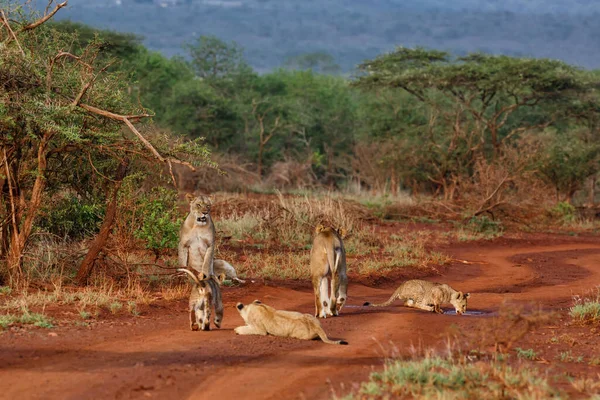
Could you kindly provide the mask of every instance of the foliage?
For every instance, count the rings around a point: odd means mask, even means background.
[[[72,195],[68,195],[63,198],[58,200],[55,204],[46,204],[42,210],[37,225],[38,229],[48,232],[63,238],[77,239],[81,239],[87,236],[91,236],[97,233],[104,213],[104,207],[100,204],[87,204],[77,197]]]
[[[484,215],[480,215],[478,216],[474,216],[467,221],[466,226],[471,232],[484,234],[488,236],[492,236],[497,235],[502,232],[503,228],[501,223],[497,221],[491,220],[488,216]]]
[[[41,16],[27,14],[22,6],[10,1],[3,3],[3,9],[8,16],[14,35],[4,26],[0,32],[0,123],[0,148],[3,160],[2,195],[0,217],[3,232],[0,259],[5,260],[0,271],[0,281],[9,278],[14,285],[22,275],[23,252],[40,214],[42,205],[54,196],[58,198],[65,193],[77,193],[83,204],[94,206],[105,203],[108,182],[117,191],[119,185],[109,178],[125,160],[136,168],[143,169],[146,160],[176,161],[171,156],[189,155],[201,164],[207,163],[208,151],[201,142],[183,145],[176,139],[177,148],[158,145],[163,157],[134,124],[151,115],[141,106],[133,102],[129,94],[131,87],[124,70],[115,65],[111,57],[122,57],[134,48],[131,61],[140,53],[138,39],[132,36],[103,32],[115,41],[122,40],[115,45],[105,43],[89,28],[64,24],[46,24]],[[73,203],[59,206],[49,222],[57,232],[82,236],[92,223],[94,211]],[[80,215],[73,215],[77,221],[71,221],[59,212],[68,211],[71,206]],[[129,128],[129,133],[122,131],[123,123]]]
[[[21,315],[8,314],[0,315],[0,328],[5,329],[13,324],[33,325],[37,327],[46,328],[50,328],[54,327],[52,319],[47,316],[43,314],[36,313],[32,313],[25,309]]]
[[[551,388],[547,381],[534,370],[526,368],[513,368],[500,362],[488,361],[489,362],[471,363],[454,358],[428,357],[421,360],[401,360],[389,361],[382,372],[376,372],[372,373],[368,382],[362,384],[357,395],[349,395],[347,399],[359,398],[364,399],[406,398],[425,399],[442,397],[463,399],[472,398],[500,398],[509,397],[548,398],[553,397],[557,394],[555,390]]]
[[[203,36],[198,37],[195,43],[184,46],[189,52],[192,59],[192,64],[198,77],[203,79],[214,80],[220,78],[229,77],[233,75],[249,68],[245,62],[241,47],[234,42],[230,43],[225,42],[215,36]]]
[[[139,205],[138,212],[141,218],[141,224],[134,234],[136,238],[144,240],[146,248],[150,249],[158,254],[162,250],[176,248],[179,240],[179,229],[183,221],[177,208],[177,192],[161,187],[157,187],[152,189],[149,193],[143,195],[138,199]]]
[[[549,211],[555,215],[565,223],[569,223],[574,221],[576,217],[576,208],[568,202],[559,202]]]
[[[543,59],[532,59],[497,56],[475,53],[460,57],[453,57],[447,52],[419,48],[411,49],[399,47],[394,52],[382,55],[360,65],[362,73],[354,85],[371,90],[395,89],[409,94],[411,98],[423,107],[419,110],[425,118],[420,121],[425,135],[420,137],[421,147],[424,151],[418,158],[420,162],[427,160],[425,170],[427,178],[443,192],[446,198],[454,198],[455,188],[473,175],[473,165],[483,158],[493,160],[501,156],[506,147],[525,132],[535,132],[550,126],[576,108],[576,99],[589,92],[588,85],[590,77],[562,62]],[[532,109],[532,116],[523,116],[525,109]]]

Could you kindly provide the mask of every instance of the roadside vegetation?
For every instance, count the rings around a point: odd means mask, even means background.
[[[493,398],[515,398],[544,399],[560,397],[559,392],[552,388],[547,378],[536,370],[524,367],[512,367],[503,361],[484,361],[470,362],[467,357],[458,355],[449,357],[430,356],[413,360],[393,360],[386,363],[382,371],[372,373],[368,382],[363,383],[357,393],[342,398],[345,399],[423,399],[442,398],[446,399]]]
[[[92,316],[99,308],[121,314],[131,307],[113,305],[110,296],[124,306],[130,301],[143,305],[159,299],[180,297],[185,280],[173,276],[178,230],[187,209],[181,194],[198,191],[213,193],[220,256],[234,264],[241,276],[265,279],[307,279],[306,265],[315,224],[323,221],[344,229],[351,274],[364,277],[432,270],[450,261],[446,255],[432,249],[438,243],[491,240],[510,230],[560,230],[575,234],[598,231],[594,208],[600,157],[596,85],[599,75],[557,61],[473,54],[460,57],[434,50],[400,48],[357,66],[361,73],[353,79],[330,75],[324,70],[296,66],[260,74],[250,68],[240,47],[208,35],[184,46],[190,59],[168,58],[144,48],[138,35],[107,31],[33,14],[18,2],[3,0],[0,56],[0,188],[0,303],[6,312],[17,309],[17,298],[26,306],[43,307],[47,304],[69,304]],[[393,221],[444,226],[441,230],[398,229],[388,234],[385,225]],[[49,17],[62,8],[56,5],[46,10]]]

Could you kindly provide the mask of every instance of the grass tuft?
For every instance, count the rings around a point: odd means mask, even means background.
[[[0,315],[0,327],[4,329],[14,324],[18,324],[33,325],[39,327],[48,329],[54,327],[52,319],[44,314],[34,313],[29,312],[27,309],[24,309],[22,314],[18,315],[10,314]]]
[[[362,384],[356,394],[349,395],[344,399],[385,399],[396,398],[429,399],[531,398],[540,399],[556,396],[557,392],[548,384],[547,380],[539,375],[536,370],[528,368],[513,368],[503,363],[495,361],[481,361],[474,363],[467,362],[461,359],[434,357],[427,357],[421,360],[397,360],[388,362],[383,371],[372,373],[368,382]]]

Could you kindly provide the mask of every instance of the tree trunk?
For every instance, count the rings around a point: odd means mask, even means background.
[[[261,180],[262,178],[262,163],[263,151],[264,145],[261,138],[259,145],[258,160],[258,175]]]
[[[119,165],[115,174],[115,183],[108,204],[106,212],[100,231],[92,243],[85,258],[82,262],[75,278],[78,284],[82,285],[86,284],[93,270],[94,264],[100,251],[105,247],[107,241],[113,226],[117,207],[117,195],[123,179],[126,177],[129,164],[129,160],[126,156]]]
[[[595,203],[595,192],[596,180],[596,176],[592,176],[590,179],[589,198],[588,202],[589,202],[590,207],[594,207]]]
[[[22,262],[23,253],[32,230],[34,221],[38,213],[41,203],[44,190],[46,186],[46,179],[45,175],[47,164],[47,146],[54,134],[47,131],[42,138],[38,147],[37,166],[36,176],[28,204],[25,204],[25,198],[18,188],[12,187],[11,200],[13,207],[11,211],[13,214],[13,225],[10,236],[10,243],[7,256],[7,262],[9,275],[12,285],[18,285],[23,275]],[[21,218],[21,210],[14,216],[16,208],[14,205],[18,202],[22,211],[26,210],[23,218]]]

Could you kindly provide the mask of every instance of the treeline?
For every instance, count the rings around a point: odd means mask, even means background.
[[[239,46],[205,35],[185,46],[190,59],[165,57],[144,47],[137,35],[103,32],[69,22],[51,23],[24,15],[19,5],[7,10],[8,19],[0,31],[0,200],[0,279],[18,283],[27,269],[26,249],[31,247],[35,232],[69,240],[94,237],[83,259],[78,259],[77,281],[85,283],[110,240],[117,255],[128,254],[140,240],[158,256],[177,242],[177,193],[166,188],[175,182],[181,190],[262,190],[276,188],[317,188],[385,194],[405,192],[445,200],[441,206],[454,218],[477,216],[507,204],[546,206],[548,202],[571,201],[594,203],[600,158],[598,88],[600,77],[597,71],[584,71],[558,61],[475,54],[457,57],[442,51],[400,48],[359,65],[359,74],[351,79],[324,73],[337,69],[331,57],[321,52],[298,56],[285,68],[261,75],[250,67]],[[141,124],[152,116],[153,124]],[[193,174],[186,166],[196,165]]]
[[[518,177],[526,176],[552,188],[554,198],[570,201],[579,189],[587,188],[585,201],[594,201],[596,175],[599,167],[598,107],[597,88],[600,78],[598,71],[585,71],[558,61],[495,56],[478,53],[457,57],[441,51],[401,48],[360,65],[358,76],[350,79],[315,72],[334,67],[333,59],[321,54],[311,54],[296,58],[291,67],[260,75],[248,65],[239,46],[205,35],[186,47],[190,62],[178,57],[170,59],[144,48],[136,36],[103,32],[109,53],[122,61],[121,68],[129,74],[131,94],[156,114],[155,123],[176,134],[204,138],[224,166],[235,165],[229,172],[234,175],[242,169],[250,174],[238,184],[261,183],[277,187],[322,186],[340,189],[357,188],[396,192],[402,189],[418,193],[433,193],[452,199],[459,195],[466,183],[482,179],[482,168],[494,164],[507,168],[505,181],[513,186]],[[81,43],[93,36],[91,28],[68,23],[55,25],[62,30],[78,30]],[[242,189],[228,186],[229,191]]]

